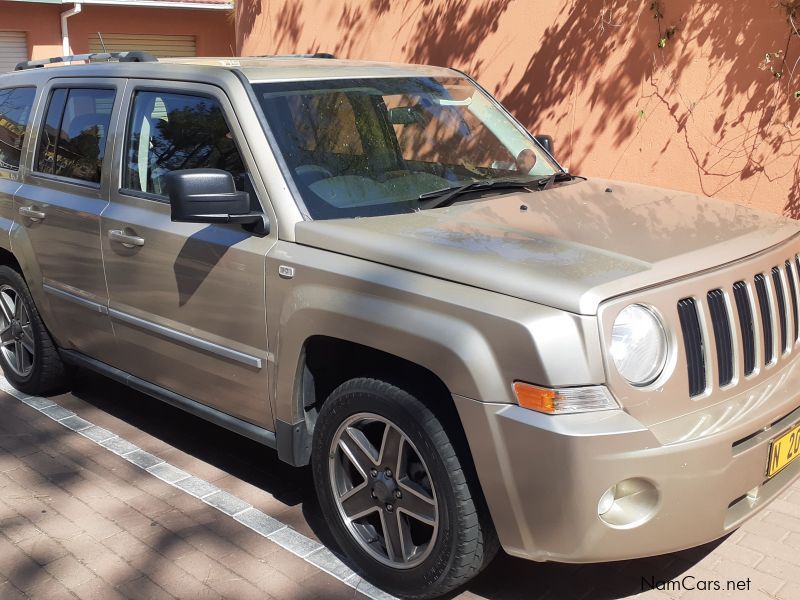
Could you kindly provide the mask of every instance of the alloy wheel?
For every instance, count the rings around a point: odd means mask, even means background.
[[[385,565],[399,569],[408,569],[421,563],[433,550],[439,526],[439,511],[435,489],[427,466],[411,440],[396,424],[381,416],[370,413],[360,413],[350,417],[341,424],[333,438],[329,454],[329,474],[334,499],[340,515],[355,540],[369,555]]]
[[[35,357],[35,346],[29,312],[21,295],[12,287],[4,284],[0,289],[0,349],[7,365],[18,376],[25,377],[29,375],[33,369]]]

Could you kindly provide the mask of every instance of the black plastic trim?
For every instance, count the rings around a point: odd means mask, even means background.
[[[703,394],[706,388],[706,369],[703,339],[696,302],[693,298],[684,298],[678,302],[678,311],[683,335],[687,364],[688,379],[690,396],[694,397]]]
[[[715,339],[718,368],[718,380],[721,388],[732,383],[734,372],[734,361],[733,346],[729,316],[724,293],[720,288],[707,293],[707,298]]]

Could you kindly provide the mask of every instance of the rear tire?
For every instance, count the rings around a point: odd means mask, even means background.
[[[33,301],[26,283],[18,272],[7,266],[0,266],[0,366],[6,378],[14,388],[31,395],[41,395],[64,389],[68,382],[67,372],[56,347],[45,326]]]
[[[361,378],[348,381],[334,390],[323,405],[315,428],[311,461],[316,489],[324,516],[337,542],[363,577],[387,592],[405,598],[422,599],[440,596],[466,583],[491,561],[500,546],[482,499],[481,492],[468,467],[469,457],[459,452],[441,422],[428,407],[406,391],[379,380]]]

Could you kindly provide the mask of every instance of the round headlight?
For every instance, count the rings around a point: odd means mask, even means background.
[[[613,326],[610,352],[617,370],[631,385],[642,386],[650,384],[660,376],[666,365],[668,351],[666,334],[659,318],[652,310],[642,305],[635,304],[627,307],[617,317]]]

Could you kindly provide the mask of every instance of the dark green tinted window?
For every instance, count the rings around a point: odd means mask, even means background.
[[[39,172],[96,183],[100,183],[102,172],[102,165],[115,94],[114,90],[73,88],[53,90],[49,101],[44,128],[41,136],[37,166]]]
[[[245,169],[220,105],[216,100],[202,96],[146,91],[136,92],[128,130],[126,152],[127,159],[123,177],[123,187],[130,190],[165,196],[164,175],[174,170],[202,168],[222,169],[233,174],[238,189],[243,189]]]
[[[0,90],[0,168],[15,170],[19,170],[22,149],[28,121],[32,110],[35,93],[35,88],[12,88]]]

